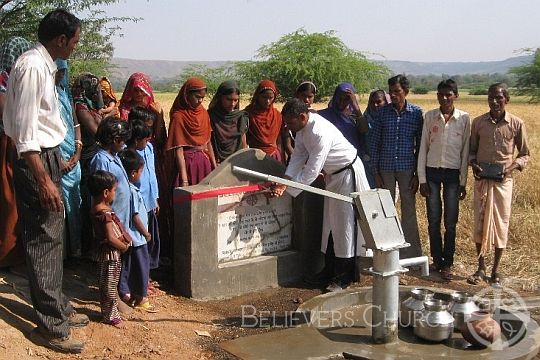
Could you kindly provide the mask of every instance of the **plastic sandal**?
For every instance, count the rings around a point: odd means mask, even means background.
[[[137,309],[145,311],[149,313],[157,313],[158,311],[149,301],[145,301],[145,302],[139,304],[135,306],[135,309]]]

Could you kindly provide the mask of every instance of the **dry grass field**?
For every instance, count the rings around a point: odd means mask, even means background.
[[[504,275],[507,283],[518,289],[538,291],[540,286],[540,167],[536,159],[540,146],[540,124],[536,122],[540,109],[540,105],[529,104],[523,97],[512,97],[507,109],[524,120],[527,128],[529,144],[531,151],[531,160],[527,169],[523,173],[515,172],[515,176],[512,213],[508,248],[502,260],[501,271]],[[471,273],[475,270],[476,260],[471,237],[473,225],[472,194],[472,177],[470,173],[467,189],[467,198],[461,203],[460,214],[457,232],[458,236],[456,244],[456,265],[462,273]],[[488,111],[487,97],[463,94],[457,101],[456,106],[470,113],[471,119]],[[417,198],[417,210],[419,226],[425,254],[429,254],[429,244],[427,236],[427,220],[424,200],[418,193]],[[439,107],[434,92],[426,95],[409,95],[408,100],[427,110]],[[155,99],[161,103],[166,114],[166,120],[168,124],[168,112],[176,95],[172,93],[157,93]],[[249,101],[249,97],[242,97],[241,107],[245,107]],[[365,108],[367,96],[363,95],[361,99],[361,109]],[[326,102],[316,104],[315,108],[322,108],[326,107]],[[491,257],[488,257],[488,271],[491,263]],[[206,98],[204,105],[208,105],[210,99]],[[283,105],[277,104],[279,108]]]

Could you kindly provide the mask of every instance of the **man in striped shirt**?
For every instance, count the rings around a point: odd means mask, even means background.
[[[68,58],[79,41],[81,22],[72,14],[60,8],[47,14],[41,21],[38,28],[39,43],[19,57],[12,69],[9,79],[3,118],[6,134],[11,137],[16,147],[18,158],[14,161],[13,172],[19,218],[20,237],[25,250],[32,304],[37,316],[37,327],[29,336],[35,342],[61,352],[80,353],[85,344],[70,337],[70,328],[84,326],[90,321],[86,315],[76,313],[62,292],[63,260],[64,207],[60,190],[62,170],[58,145],[64,140],[66,128],[60,116],[55,85],[56,66],[54,60]]]

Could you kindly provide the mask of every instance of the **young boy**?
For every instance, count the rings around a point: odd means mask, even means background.
[[[128,227],[128,232],[133,240],[133,246],[123,255],[122,262],[122,272],[119,285],[119,292],[124,300],[131,304],[136,308],[149,312],[156,312],[155,308],[148,300],[147,296],[149,276],[149,259],[147,247],[147,242],[152,241],[151,235],[148,231],[148,223],[147,210],[140,192],[136,185],[140,182],[141,175],[144,167],[144,159],[134,150],[128,149],[123,151],[119,154],[129,179],[131,196],[130,201],[130,222]]]
[[[466,191],[467,172],[470,132],[470,121],[469,114],[454,107],[454,101],[459,97],[457,85],[452,79],[442,80],[438,85],[437,97],[440,107],[425,113],[417,170],[420,186],[420,194],[426,198],[429,237],[432,260],[431,271],[439,271],[443,280],[449,281],[453,279],[452,268],[455,249],[456,228],[459,210],[459,200],[465,199]],[[443,188],[444,216],[444,246],[441,234],[441,218],[442,214],[441,187]]]

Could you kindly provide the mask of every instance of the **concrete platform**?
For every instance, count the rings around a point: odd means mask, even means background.
[[[321,295],[307,301],[293,314],[285,314],[289,318],[285,329],[248,337],[237,339],[223,343],[221,347],[230,353],[242,359],[274,360],[299,359],[326,359],[337,356],[344,356],[353,359],[382,359],[386,360],[399,359],[435,359],[439,358],[462,359],[491,359],[502,360],[534,358],[540,348],[540,330],[536,321],[530,321],[527,325],[527,329],[522,339],[512,346],[499,350],[492,348],[474,348],[464,340],[459,332],[455,332],[451,338],[442,343],[431,343],[417,338],[413,333],[412,328],[399,328],[399,339],[396,343],[383,345],[371,343],[371,287]],[[272,318],[267,318],[268,314],[260,314],[257,325],[264,327],[272,324]],[[400,294],[404,298],[408,294],[410,287],[401,287]],[[273,316],[283,316],[284,314],[275,314]]]

